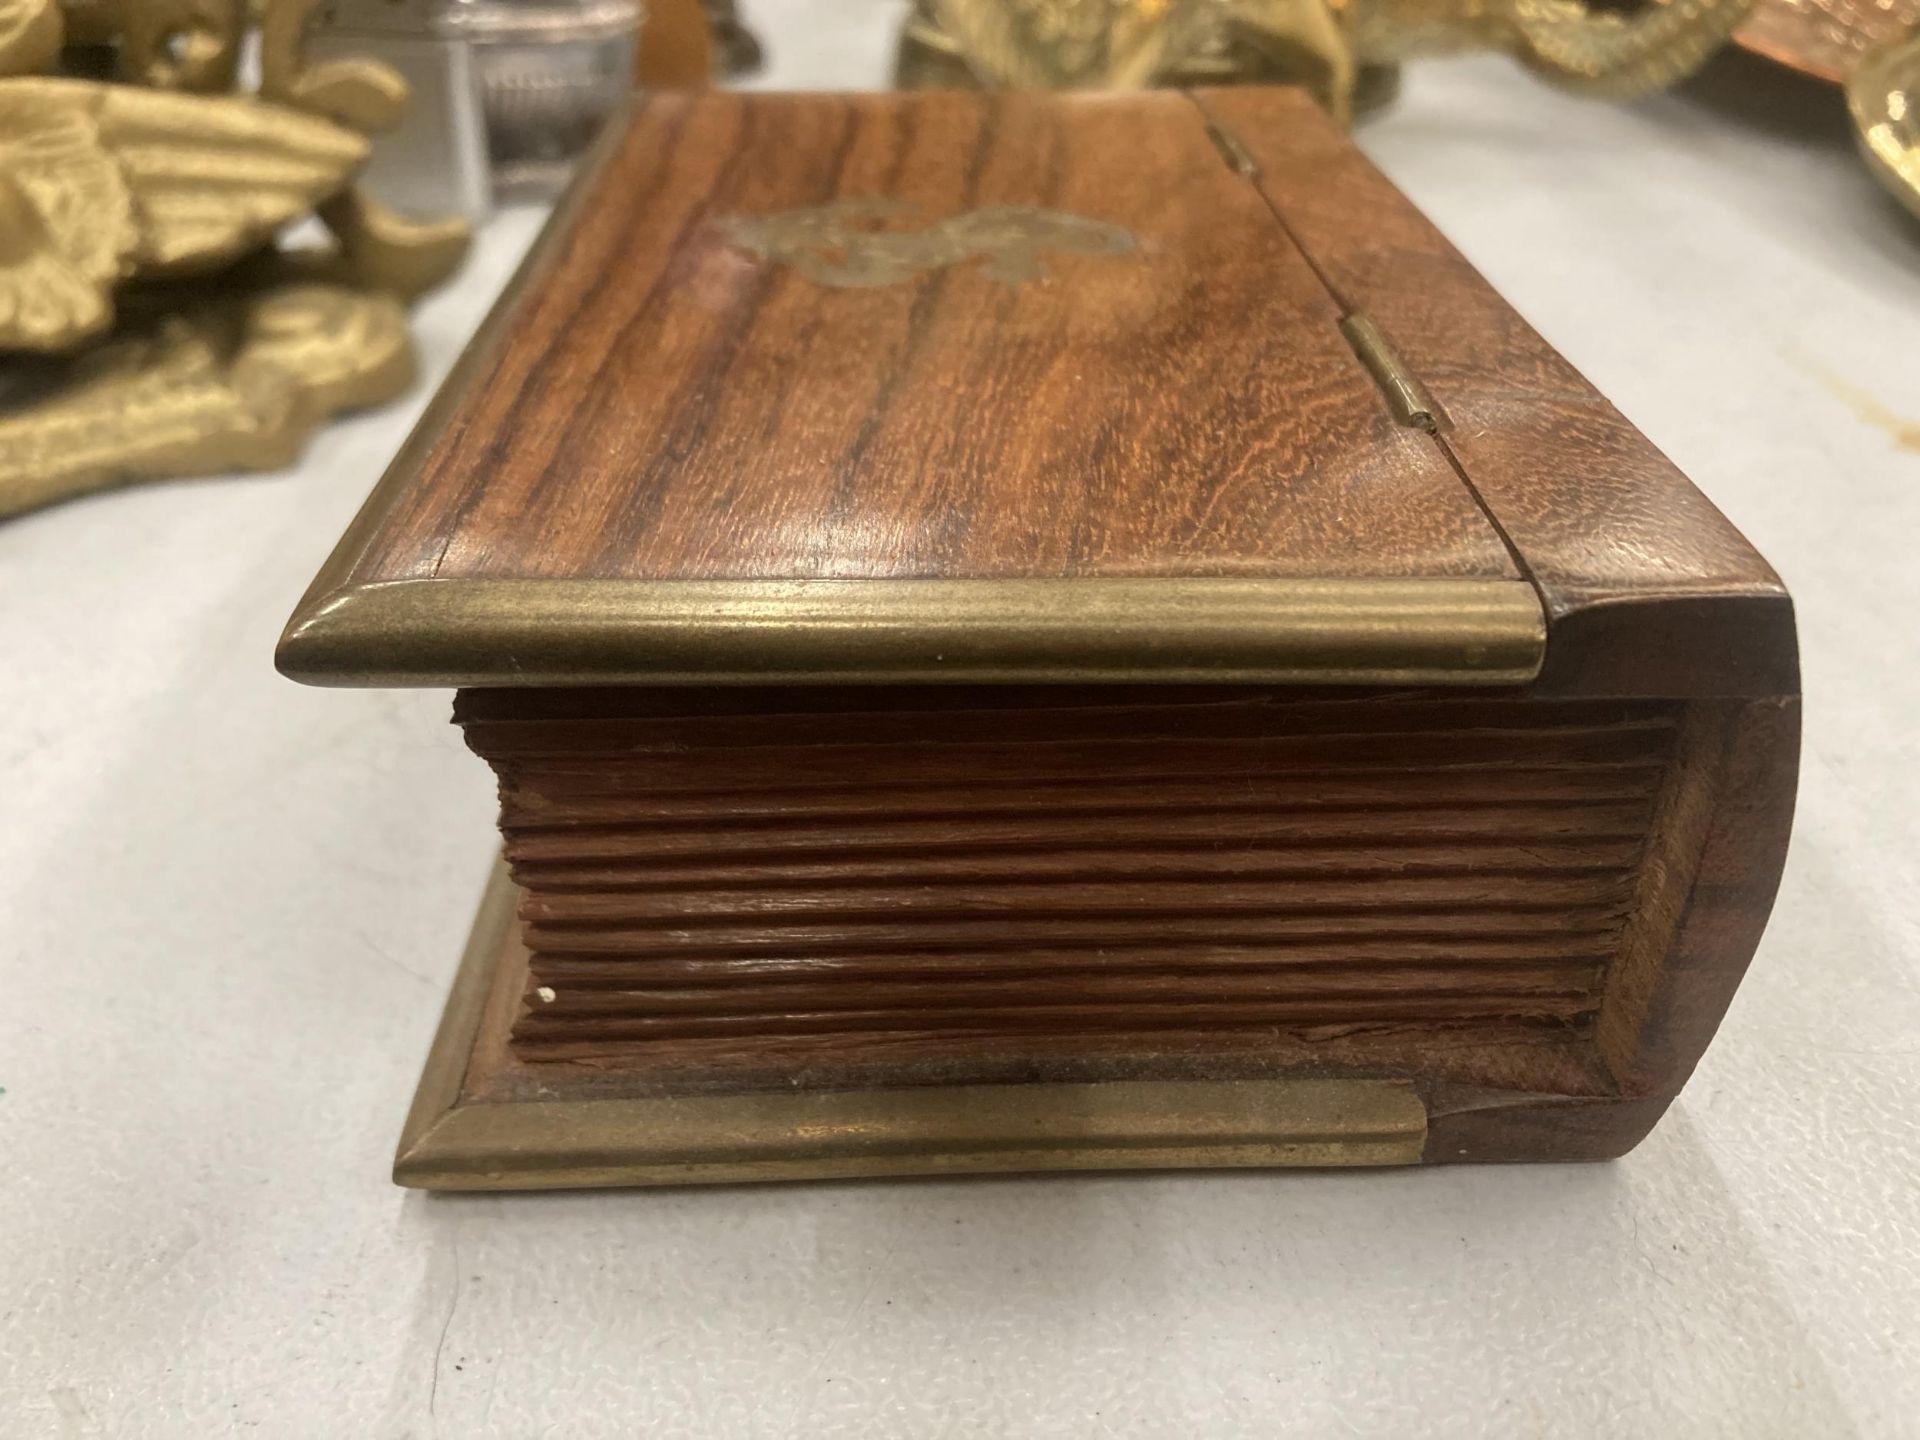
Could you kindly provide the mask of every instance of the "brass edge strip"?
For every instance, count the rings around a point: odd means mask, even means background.
[[[1427,1137],[1426,1108],[1412,1085],[1403,1081],[1306,1079],[961,1086],[682,1098],[483,1102],[462,1099],[464,1079],[515,915],[516,891],[503,866],[495,866],[406,1121],[393,1169],[396,1183],[426,1189],[487,1190],[741,1182],[1051,1170],[1373,1166],[1420,1163]]]
[[[485,1008],[489,987],[506,932],[516,922],[518,894],[502,859],[496,862],[480,902],[466,946],[405,1121],[398,1147],[397,1164],[404,1164],[458,1104],[473,1046]]]
[[[1426,1140],[1426,1110],[1410,1083],[1384,1080],[1266,1080],[996,1085],[762,1094],[712,1098],[481,1103],[456,1108],[395,1166],[396,1181],[430,1189],[508,1189],[712,1183],[1057,1170],[1378,1166],[1420,1163]]]
[[[435,686],[908,682],[1158,682],[1503,686],[1524,684],[1538,675],[1545,652],[1546,622],[1534,588],[1519,580],[1319,580],[1186,578],[730,581],[405,580],[346,587],[303,604],[282,639],[275,662],[291,678],[318,685]]]
[[[959,1086],[680,1098],[484,1102],[462,1099],[464,1078],[514,917],[515,888],[498,867],[483,901],[402,1135],[394,1170],[397,1183],[431,1189],[511,1189],[761,1181],[1040,1170],[1383,1165],[1419,1163],[1426,1143],[1427,1112],[1414,1087],[1402,1081],[1305,1079]]]

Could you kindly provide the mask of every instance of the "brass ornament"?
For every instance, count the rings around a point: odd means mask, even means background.
[[[294,459],[311,428],[338,411],[387,401],[408,384],[414,370],[403,302],[442,282],[463,259],[470,235],[464,222],[407,220],[374,204],[354,184],[370,153],[370,136],[401,118],[407,86],[388,66],[356,59],[309,64],[302,53],[305,22],[319,0],[265,0],[259,7],[261,81],[258,94],[237,93],[233,78],[253,10],[241,0],[0,0],[0,358],[0,461],[0,516],[130,479],[280,467]],[[331,254],[276,257],[274,236],[311,212],[337,239]],[[45,73],[69,62],[87,74]]]
[[[1875,48],[1849,76],[1846,87],[1849,106],[1863,153],[1877,178],[1920,218],[1920,29],[1908,35]]]
[[[900,78],[904,84],[940,84],[961,78],[996,87],[1107,88],[1251,81],[1309,83],[1334,115],[1345,120],[1382,90],[1400,61],[1479,49],[1504,51],[1557,84],[1601,94],[1630,97],[1666,87],[1697,68],[1739,24],[1753,0],[1674,0],[1623,13],[1595,9],[1577,0],[917,0],[903,37]]]
[[[1344,1167],[1419,1163],[1427,1143],[1428,1107],[1406,1081],[1366,1078],[1141,1081],[789,1091],[730,1096],[643,1097],[594,1080],[572,1090],[546,1089],[535,1099],[476,1094],[467,1079],[485,1030],[489,997],[511,991],[526,969],[515,910],[519,893],[502,865],[490,879],[401,1135],[393,1176],[400,1185],[446,1190],[508,1190],[1004,1172],[1031,1169],[1103,1171],[1205,1167]]]
[[[1459,51],[1492,49],[1505,52],[1547,80],[1570,89],[1617,98],[1643,95],[1667,88],[1697,70],[1745,18],[1753,0],[1682,0],[1645,4],[1632,11],[1600,10],[1576,0],[1346,0],[1340,11],[1356,53],[1374,63]]]
[[[374,134],[391,128],[401,119],[408,97],[405,81],[387,65],[368,59],[337,59],[315,64],[304,59],[306,22],[322,0],[270,0],[261,23],[261,95],[291,108],[315,111],[354,129]],[[414,221],[391,212],[359,189],[347,189],[316,207],[318,215],[339,240],[348,265],[367,282],[411,299],[446,280],[465,256],[471,229],[464,220]]]
[[[80,80],[26,78],[0,82],[0,212],[7,217],[0,261],[0,349],[60,350],[99,333],[112,318],[111,291],[123,281],[157,274],[206,272],[251,252],[323,197],[342,188],[368,155],[365,139],[326,121],[241,98],[183,95]]]
[[[410,299],[436,287],[456,270],[467,253],[472,228],[458,217],[426,222],[398,216],[358,189],[348,189],[317,206],[316,213],[337,238],[347,272],[374,288]]]
[[[0,418],[0,518],[89,491],[140,480],[279,468],[295,461],[311,429],[334,414],[390,401],[412,383],[414,364],[404,308],[391,296],[327,283],[294,282],[268,286],[238,299],[208,301],[162,315],[147,334],[116,339],[64,364],[66,373],[30,406]]]
[[[118,30],[118,75],[128,83],[198,92],[215,92],[231,88],[236,74],[240,44],[247,27],[247,0],[95,0],[94,8],[106,10]]]
[[[1176,0],[928,0],[924,8],[931,22],[1000,86],[1008,88],[1140,88],[1148,85],[1202,45],[1213,7]]]
[[[261,23],[261,96],[294,108],[311,110],[366,133],[390,130],[403,113],[408,97],[404,80],[388,66],[373,60],[347,59],[311,64],[304,57],[304,38],[308,21],[321,0],[279,0],[266,6]]]
[[[1554,84],[1577,91],[1621,99],[1665,89],[1692,74],[1729,39],[1821,78],[1843,80],[1860,145],[1875,176],[1911,210],[1920,212],[1920,0],[1758,0],[1651,0],[1630,11],[1601,8],[1581,0],[916,0],[901,39],[898,79],[908,88],[962,84],[1012,88],[1125,88],[1266,81],[1307,85],[1343,124],[1390,96],[1401,63],[1428,56],[1479,50],[1501,50]]]
[[[63,19],[53,0],[0,0],[0,76],[34,73],[51,67],[57,59],[64,37]]]

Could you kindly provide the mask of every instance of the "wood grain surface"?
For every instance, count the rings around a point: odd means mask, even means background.
[[[1780,580],[1740,533],[1668,459],[1515,312],[1410,202],[1299,91],[1246,88],[1198,91],[1194,99],[1247,157],[1252,180],[1342,308],[1367,314],[1440,405],[1444,420],[1436,439],[1510,543],[1547,609],[1549,641],[1542,691],[1684,695],[1797,693],[1798,665],[1791,606]]]
[[[627,1054],[657,1069],[689,1041],[704,1065],[729,1038],[745,1063],[770,1039],[794,1056],[805,1036],[838,1063],[911,1059],[970,1035],[984,1053],[1011,1037],[1180,1034],[1189,1050],[1216,1033],[1419,1024],[1465,1043],[1476,1029],[1590,1030],[1626,918],[1677,721],[1674,706],[1360,697],[1297,700],[1282,692],[973,692],[932,691],[759,692],[755,706],[621,715],[619,692],[549,692],[530,718],[514,693],[464,692],[459,713],[470,742],[500,774],[506,840],[532,959],[515,1044],[522,1058]]]
[[[363,647],[384,684],[442,654],[427,631],[470,623],[473,589],[450,585],[440,610],[416,592],[398,610],[374,601],[439,581],[611,582],[1235,577],[1277,581],[1465,579],[1527,585],[1547,623],[1537,694],[1752,698],[1798,691],[1792,607],[1773,572],[1707,499],[1521,319],[1301,93],[1241,89],[1141,95],[652,96],[575,199],[520,290],[435,404],[291,625],[283,664],[335,684]],[[978,254],[863,287],[839,288],[741,242],[736,222],[878,200],[900,208],[872,224],[899,235],[1010,204],[1124,228],[1136,242],[1126,253],[1043,247],[1019,284]],[[1359,316],[1433,401],[1434,433],[1399,422],[1340,327]]]
[[[645,105],[494,355],[439,416],[409,484],[357,563],[352,580],[1163,576],[1516,577],[1503,543],[1429,436],[1396,423],[1339,329],[1342,313],[1252,186],[1231,170],[1187,96],[654,96]],[[996,205],[1038,206],[1126,229],[1137,243],[1123,255],[1041,250],[1036,278],[1011,284],[974,258],[871,288],[833,288],[741,247],[728,222],[875,196],[912,208],[884,225],[903,231]]]

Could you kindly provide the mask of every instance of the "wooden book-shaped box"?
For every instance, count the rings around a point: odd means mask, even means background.
[[[299,609],[278,652],[283,671],[316,684],[456,686],[455,720],[499,777],[506,869],[485,905],[403,1137],[397,1177],[427,1187],[519,1187],[1062,1168],[1320,1165],[1614,1157],[1645,1135],[1696,1064],[1759,940],[1787,843],[1797,752],[1797,667],[1791,606],[1775,575],[1710,503],[1509,308],[1300,93],[1247,89],[1137,95],[700,96],[650,99],[583,182]]]

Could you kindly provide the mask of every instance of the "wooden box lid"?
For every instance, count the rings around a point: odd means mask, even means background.
[[[1577,690],[1776,690],[1793,650],[1779,582],[1728,523],[1492,291],[1302,94],[1280,89],[1110,95],[661,96],[649,100],[575,193],[301,605],[279,649],[282,669],[314,683],[507,685],[864,680],[1195,680],[1370,684],[1558,684]]]

